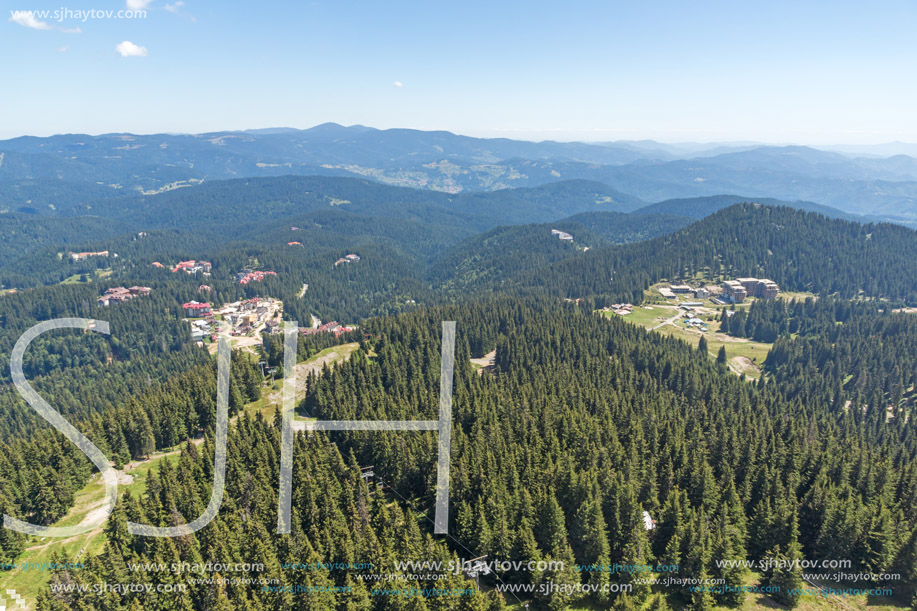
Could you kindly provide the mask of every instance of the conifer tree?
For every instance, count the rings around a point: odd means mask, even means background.
[[[697,349],[701,356],[706,357],[708,356],[708,343],[705,337],[701,336]]]
[[[725,346],[721,346],[717,354],[716,362],[720,365],[727,365],[727,354],[725,348]]]

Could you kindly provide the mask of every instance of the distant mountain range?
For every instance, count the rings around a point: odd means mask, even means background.
[[[917,159],[900,153],[912,150],[905,145],[888,145],[888,158],[866,152],[861,156],[800,146],[760,146],[753,143],[703,144],[665,144],[649,141],[594,143],[527,142],[505,139],[481,139],[444,132],[401,129],[380,130],[362,126],[346,127],[328,123],[304,130],[284,128],[188,135],[156,134],[59,135],[47,138],[24,137],[0,142],[0,210],[45,214],[115,196],[145,196],[182,189],[202,181],[290,175],[316,175],[365,178],[382,183],[448,193],[485,192],[572,180],[599,182],[616,193],[613,198],[626,204],[739,193],[744,198],[813,202],[846,213],[917,224]]]

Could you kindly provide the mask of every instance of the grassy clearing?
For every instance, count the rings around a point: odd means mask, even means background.
[[[272,420],[274,415],[275,410],[279,404],[269,401],[267,389],[266,388],[262,390],[262,397],[256,401],[251,403],[246,406],[245,411],[252,417],[259,413],[267,420]]]
[[[675,337],[684,341],[696,348],[699,344],[701,337],[706,338],[711,359],[716,357],[721,347],[725,348],[728,362],[735,365],[734,359],[748,358],[756,368],[745,370],[745,375],[753,379],[758,379],[761,375],[758,369],[763,366],[764,361],[773,344],[757,342],[741,338],[736,338],[718,333],[719,325],[718,321],[708,321],[708,332],[702,332],[693,328],[687,328],[678,321],[662,326],[656,332]]]
[[[786,300],[804,300],[807,298],[811,298],[815,299],[819,298],[813,293],[807,292],[782,292],[778,296],[778,298]]]
[[[56,553],[67,561],[76,563],[87,557],[98,555],[104,549],[105,537],[102,526],[82,535],[65,539],[34,537],[27,537],[26,550],[15,562],[36,564],[49,563]],[[48,582],[50,575],[48,571],[36,569],[17,570],[0,573],[0,593],[12,589],[24,597],[27,609],[34,609],[36,602],[37,594]],[[103,505],[105,494],[104,480],[96,474],[86,486],[76,493],[74,505],[66,515],[52,525],[56,527],[76,526],[82,522],[90,512]],[[134,479],[130,484],[120,484],[118,488],[119,497],[126,491],[136,497],[142,495],[151,472],[165,461],[177,462],[178,454],[173,452],[154,454],[149,461],[133,461],[123,470]]]
[[[107,277],[112,274],[112,270],[109,268],[107,269],[96,269],[92,274],[86,274],[90,282],[96,279]],[[85,283],[81,281],[82,274],[75,274],[61,281],[61,284],[78,284]]]
[[[695,300],[689,295],[680,295],[676,300],[666,300],[659,295],[653,287],[645,292],[648,303],[634,307],[632,313],[621,317],[624,320],[651,330],[683,340],[695,347],[699,345],[702,336],[706,339],[711,358],[716,358],[721,347],[725,348],[730,369],[751,379],[758,379],[761,374],[760,370],[773,344],[757,342],[742,338],[736,338],[719,333],[720,323],[717,319],[723,310],[729,307],[715,304],[709,300]],[[707,332],[684,324],[683,311],[678,308],[678,304],[687,302],[699,302],[703,305],[692,315],[703,320],[707,326]],[[608,318],[619,316],[613,312],[609,311],[601,313]],[[739,309],[750,306],[748,302],[735,306]],[[676,320],[668,322],[673,316],[677,316]]]
[[[348,359],[361,346],[355,342],[331,347],[323,350],[306,360],[297,364],[297,379],[296,400],[297,404],[305,397],[305,380],[311,371],[320,372],[324,365],[330,366]],[[252,416],[260,412],[267,421],[273,421],[275,410],[281,406],[282,400],[282,380],[276,380],[273,388],[263,387],[261,398],[250,404],[244,409]]]
[[[348,357],[359,348],[359,343],[355,343],[344,344],[330,347],[323,350],[298,365],[307,367],[329,356],[333,357],[334,363],[346,357]]]
[[[620,317],[626,320],[645,327],[651,327],[656,325],[675,314],[675,310],[670,307],[658,305],[648,305],[644,306],[635,306],[631,314]],[[609,317],[618,316],[612,312],[606,312],[605,315]]]

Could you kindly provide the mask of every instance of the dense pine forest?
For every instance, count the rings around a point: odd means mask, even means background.
[[[456,306],[367,321],[368,337],[351,361],[310,380],[302,411],[328,419],[419,419],[435,417],[439,369],[437,321],[456,320],[460,331],[457,341],[450,537],[436,542],[429,533],[436,441],[429,433],[343,433],[300,436],[296,449],[293,534],[275,536],[278,425],[243,415],[230,436],[227,500],[216,521],[189,540],[151,540],[125,534],[125,520],[170,524],[200,514],[212,480],[212,442],[187,447],[176,467],[164,466],[142,499],[125,498],[108,524],[106,550],[83,570],[55,572],[54,583],[89,583],[125,580],[125,563],[233,561],[265,564],[256,577],[278,580],[275,585],[333,585],[350,589],[348,596],[292,596],[250,588],[190,588],[185,596],[164,600],[44,593],[39,608],[258,608],[400,609],[399,601],[367,594],[373,588],[348,571],[290,572],[281,565],[306,561],[367,562],[391,571],[395,560],[428,560],[472,552],[502,558],[564,561],[566,570],[504,573],[483,588],[492,593],[451,603],[438,597],[412,601],[410,608],[501,609],[497,583],[597,583],[620,580],[637,586],[615,604],[703,608],[740,605],[744,595],[675,591],[666,599],[629,575],[575,572],[573,565],[678,563],[680,577],[741,579],[740,571],[719,568],[715,560],[777,558],[850,558],[856,571],[901,571],[903,597],[917,578],[917,431],[908,411],[888,416],[880,379],[848,389],[823,383],[804,396],[778,373],[760,388],[745,383],[682,343],[579,310],[503,298],[478,305]],[[127,460],[211,428],[215,390],[211,367],[203,367],[112,412],[96,424],[81,423],[118,460]],[[29,473],[22,463],[24,448],[8,446],[3,472],[22,474],[4,485],[5,503],[26,515],[43,516],[45,494],[28,494],[46,475],[61,478],[69,462],[75,463],[71,477],[83,482],[89,473],[63,442],[55,449],[48,439],[27,450],[61,457],[43,473]],[[258,392],[252,368],[234,367],[231,413]],[[776,571],[764,578],[785,588],[802,585],[798,571]],[[496,347],[495,367],[479,375],[468,360]],[[380,488],[369,489],[358,475],[364,465],[373,465]],[[560,610],[575,600],[560,594],[539,599],[539,603]],[[641,516],[647,510],[657,522],[657,530],[647,534]],[[802,353],[786,357],[796,367],[808,366]],[[143,578],[181,581],[184,577],[156,573]],[[117,426],[140,416],[139,428]],[[613,604],[599,595],[595,604]]]

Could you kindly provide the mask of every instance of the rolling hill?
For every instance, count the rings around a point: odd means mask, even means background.
[[[647,202],[738,193],[787,201],[811,201],[849,213],[917,223],[917,159],[899,154],[888,157],[856,157],[802,146],[710,145],[670,145],[623,142],[594,144],[523,141],[475,138],[444,132],[400,129],[380,130],[366,127],[325,124],[307,130],[275,129],[186,135],[164,134],[59,135],[48,138],[25,137],[0,142],[0,211],[45,212],[105,198],[182,189],[202,181],[294,175],[316,175],[365,178],[391,185],[454,193],[533,187],[561,181],[584,180],[603,183],[613,190]]]
[[[661,280],[688,280],[701,276],[709,282],[742,276],[768,277],[779,283],[784,290],[804,291],[847,298],[865,297],[917,302],[917,262],[911,254],[917,250],[917,232],[902,226],[885,223],[857,223],[793,209],[755,204],[735,204],[671,234],[635,244],[593,249],[576,260],[567,259],[525,272],[513,279],[512,284],[520,291],[551,294],[563,297],[601,297],[603,301],[631,300],[641,302],[644,289]]]
[[[634,211],[635,214],[669,214],[701,219],[722,209],[738,203],[752,202],[770,206],[784,206],[805,211],[816,212],[830,218],[842,218],[847,220],[864,222],[872,219],[857,215],[845,213],[840,210],[811,202],[799,201],[791,202],[769,198],[753,198],[734,195],[717,195],[705,197],[672,199],[649,205]]]

